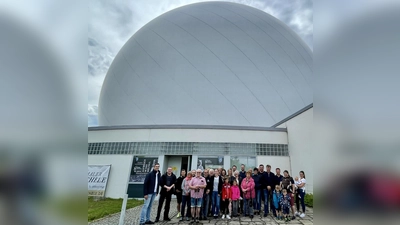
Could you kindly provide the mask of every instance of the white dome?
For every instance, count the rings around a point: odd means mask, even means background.
[[[312,76],[312,54],[309,48],[289,27],[269,14],[254,8],[240,4],[223,2],[205,2],[184,6],[165,13],[148,23],[132,36],[117,55],[109,69],[102,88],[99,105],[99,125],[168,125],[173,124],[196,125],[271,126],[313,102],[313,94],[311,86]]]

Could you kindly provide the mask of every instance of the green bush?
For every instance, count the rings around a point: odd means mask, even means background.
[[[305,200],[305,205],[309,207],[313,207],[313,194],[306,194],[305,197],[304,202]]]

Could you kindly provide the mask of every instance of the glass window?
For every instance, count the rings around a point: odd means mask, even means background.
[[[253,170],[256,165],[256,157],[249,157],[235,156],[231,156],[230,161],[230,167],[233,167],[231,166],[236,165],[239,170],[242,163],[243,164],[245,165],[245,169],[246,171],[250,169],[252,169]]]
[[[217,169],[218,168],[223,168],[224,161],[224,157],[222,156],[200,156],[202,157],[198,157],[198,159],[197,168],[203,170],[207,168]]]
[[[289,156],[288,145],[282,144],[272,144],[238,143],[209,143],[187,142],[108,142],[106,143],[88,143],[88,154],[136,154],[140,155],[169,154],[180,155],[178,154],[197,155],[228,155],[240,157],[240,156],[244,156],[243,160],[248,164],[251,163],[246,156],[251,155]]]

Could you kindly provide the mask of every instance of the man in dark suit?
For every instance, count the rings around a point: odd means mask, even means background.
[[[264,217],[266,217],[268,215],[269,211],[269,203],[271,200],[273,187],[274,187],[276,180],[275,174],[272,172],[271,171],[271,166],[269,165],[266,166],[267,170],[262,175],[262,179],[263,185],[265,201],[264,202]],[[276,214],[275,210],[273,210],[273,204],[271,204],[271,209],[272,207],[273,214]]]

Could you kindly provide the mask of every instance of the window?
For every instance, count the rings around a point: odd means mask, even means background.
[[[249,157],[235,156],[231,156],[230,163],[230,167],[233,167],[231,166],[236,165],[239,171],[240,169],[241,164],[243,164],[245,165],[245,169],[246,171],[250,169],[253,170],[256,166],[256,157]]]
[[[88,143],[88,154],[126,154],[149,155],[160,155],[164,154],[179,155],[191,155],[208,156],[213,155],[215,156],[220,155],[243,156],[243,157],[260,155],[281,156],[288,156],[289,154],[288,145],[284,144],[274,144],[252,143],[226,143],[180,142],[108,142],[104,143]]]

